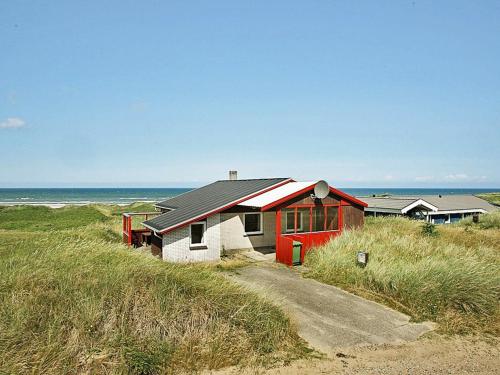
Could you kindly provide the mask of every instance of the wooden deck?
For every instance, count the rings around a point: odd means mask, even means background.
[[[130,246],[139,247],[151,244],[151,237],[152,235],[151,230],[143,227],[133,227],[138,225],[137,221],[136,219],[134,223],[134,218],[138,219],[142,222],[161,214],[161,212],[153,212],[138,212],[122,213],[122,230],[123,242]]]

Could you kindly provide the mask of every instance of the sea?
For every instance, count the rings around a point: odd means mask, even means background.
[[[17,205],[21,204],[58,206],[70,204],[79,205],[95,203],[116,204],[124,205],[136,202],[158,202],[189,191],[193,188],[0,188],[0,205]],[[471,188],[458,188],[453,189],[439,188],[339,188],[344,192],[359,197],[384,194],[400,196],[423,195],[451,195],[478,194],[492,192],[499,192],[500,188],[483,189]]]

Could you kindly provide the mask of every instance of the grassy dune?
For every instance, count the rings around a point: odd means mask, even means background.
[[[119,227],[119,211],[127,208],[89,206],[50,210],[40,207],[14,207],[0,209],[0,359],[0,373],[135,373],[139,374],[187,372],[205,368],[218,368],[230,365],[250,365],[275,362],[304,355],[305,349],[286,316],[275,306],[229,282],[209,266],[178,265],[161,262],[149,255],[129,249],[119,243],[120,237],[113,227]]]
[[[422,233],[422,223],[403,218],[368,218],[364,229],[346,233],[337,239],[307,256],[306,264],[310,269],[308,276],[343,288],[366,297],[385,303],[410,315],[416,320],[430,320],[439,323],[439,331],[447,333],[500,333],[499,299],[500,295],[500,233],[499,229],[500,213],[481,216],[480,224],[462,223],[455,225],[437,227],[437,234],[431,237]],[[355,262],[355,253],[360,250],[369,251],[369,262],[365,269],[358,267]]]
[[[500,206],[500,192],[496,192],[494,193],[487,193],[476,195],[479,197],[486,200],[492,204],[499,206]]]

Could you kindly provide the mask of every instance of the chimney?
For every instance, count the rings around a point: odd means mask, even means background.
[[[230,170],[229,173],[229,180],[231,180],[232,181],[237,180],[237,171],[233,170]]]

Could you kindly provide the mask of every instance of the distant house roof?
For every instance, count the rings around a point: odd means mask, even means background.
[[[403,213],[407,212],[410,208],[421,206],[431,212],[453,212],[468,211],[489,212],[497,210],[498,208],[486,201],[473,195],[444,195],[440,196],[428,195],[422,196],[405,196],[397,197],[393,196],[387,197],[363,197],[362,200],[368,204],[367,211]]]
[[[287,183],[293,180],[289,178],[273,178],[269,179],[226,180],[217,181],[211,184],[190,191],[157,204],[158,207],[172,210],[142,223],[143,225],[157,232],[163,233],[188,224],[197,220],[201,220],[211,215],[234,206],[242,201]]]
[[[483,209],[488,212],[494,211],[499,209],[485,200],[475,196],[471,195],[444,195],[440,197],[438,196],[427,196],[421,197],[431,204],[438,207],[439,211],[458,210]]]
[[[368,208],[383,208],[390,209],[401,210],[417,200],[414,198],[406,198],[382,197],[362,197],[361,199],[368,204]]]

